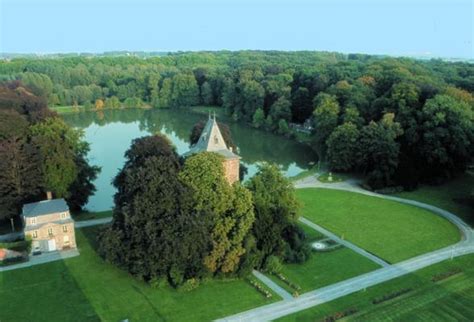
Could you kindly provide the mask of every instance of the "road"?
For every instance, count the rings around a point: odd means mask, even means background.
[[[360,189],[355,180],[339,183],[324,184],[318,181],[313,177],[309,177],[295,183],[296,188],[316,187],[349,191],[400,202],[429,210],[447,219],[457,226],[462,235],[462,240],[454,245],[409,259],[405,261],[392,265],[343,281],[306,293],[297,298],[281,301],[223,318],[217,321],[269,321],[310,308],[314,306],[328,302],[341,297],[390,280],[454,257],[474,253],[474,231],[458,217],[448,211],[420,202],[389,196],[382,195]]]

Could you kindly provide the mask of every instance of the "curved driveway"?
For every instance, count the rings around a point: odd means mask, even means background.
[[[404,275],[451,258],[467,254],[474,253],[474,231],[458,217],[447,211],[434,206],[416,201],[378,194],[359,188],[357,180],[349,180],[345,182],[328,184],[319,182],[314,176],[295,182],[295,188],[324,188],[349,191],[395,201],[415,206],[429,210],[447,219],[458,227],[462,235],[462,240],[456,244],[406,260],[402,262],[389,266],[343,281],[306,293],[297,298],[278,302],[257,308],[221,319],[220,321],[269,321],[324,303]]]

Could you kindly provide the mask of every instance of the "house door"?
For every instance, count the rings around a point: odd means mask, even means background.
[[[55,239],[51,239],[49,240],[48,241],[48,251],[55,251],[56,249],[56,244]]]

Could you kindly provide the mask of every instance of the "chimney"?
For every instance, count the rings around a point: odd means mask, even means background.
[[[52,200],[52,192],[51,191],[48,191],[46,192],[47,200]]]

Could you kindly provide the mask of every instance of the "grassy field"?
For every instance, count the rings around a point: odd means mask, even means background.
[[[76,235],[81,255],[64,261],[50,263],[22,269],[0,273],[0,318],[2,322],[20,321],[119,321],[127,318],[131,321],[207,321],[269,303],[280,299],[275,295],[270,299],[265,298],[244,280],[210,280],[191,292],[178,291],[171,289],[156,289],[131,277],[126,273],[103,261],[95,252],[92,245],[97,232],[97,227],[77,230]]]
[[[446,220],[426,210],[374,197],[365,196],[360,194],[343,191],[309,188],[311,189],[296,189],[296,195],[303,205],[301,213],[303,216],[336,234],[373,253],[387,261],[392,263],[404,260],[457,242],[461,237],[456,227]]]
[[[468,198],[471,191],[474,187],[474,172],[468,170],[465,174],[442,185],[436,186],[420,186],[417,190],[410,192],[403,192],[396,194],[396,196],[428,203],[446,210],[452,212],[462,218],[474,228],[474,212],[472,206],[469,205]]]
[[[309,260],[302,264],[284,264],[281,273],[285,276],[293,283],[299,285],[301,288],[300,294],[312,290],[338,282],[376,269],[381,267],[371,261],[347,248],[340,248],[329,252],[313,252]],[[276,277],[270,275],[271,279],[292,293],[294,291],[290,289],[285,284]]]
[[[79,221],[89,220],[96,219],[111,217],[113,213],[112,210],[106,210],[108,211],[94,212],[82,212],[73,214],[74,220]]]
[[[277,321],[293,321],[297,322],[310,321],[318,321],[342,311],[352,308],[357,310],[356,314],[346,317],[344,321],[425,321],[429,322],[460,321],[474,321],[474,255],[468,255],[440,263],[410,274],[372,287],[327,303],[282,318]],[[412,288],[410,292],[382,303],[373,304],[371,300],[408,288]],[[458,268],[463,272],[437,282],[431,280],[433,276]]]
[[[71,113],[75,112],[84,111],[84,107],[82,106],[48,106],[48,108],[56,112],[61,114],[64,113]]]

